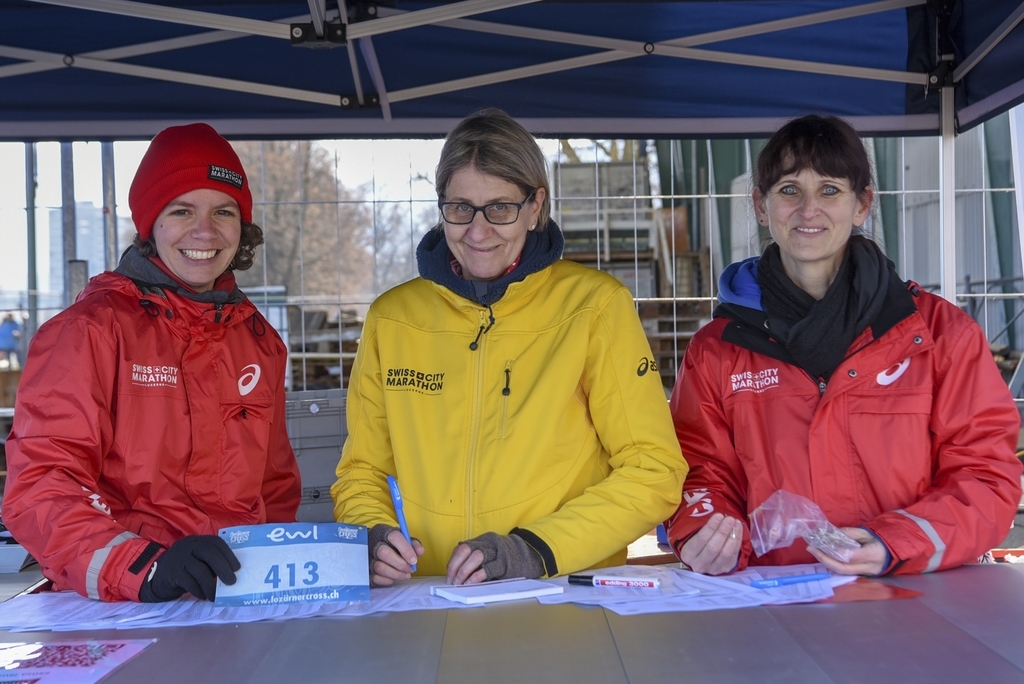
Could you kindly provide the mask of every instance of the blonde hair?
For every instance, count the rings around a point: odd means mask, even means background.
[[[487,108],[474,113],[464,119],[448,134],[436,169],[435,188],[440,202],[445,200],[448,183],[456,172],[467,167],[473,167],[482,173],[490,175],[518,186],[525,196],[535,193],[538,188],[545,188],[545,195],[538,218],[537,230],[544,230],[550,215],[550,190],[547,174],[547,163],[535,139],[524,127],[499,108]],[[443,222],[439,222],[437,228],[443,228]]]

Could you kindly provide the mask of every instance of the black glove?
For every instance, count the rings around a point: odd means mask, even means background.
[[[538,578],[544,576],[544,567],[542,557],[520,537],[514,534],[506,535],[489,532],[472,539],[461,542],[467,545],[474,550],[480,550],[484,555],[484,561],[482,565],[488,580],[501,579],[511,577]]]
[[[223,539],[212,535],[192,535],[180,539],[158,557],[140,589],[139,598],[140,602],[158,602],[176,599],[187,592],[199,599],[212,601],[215,597],[216,581],[219,577],[225,584],[232,585],[236,580],[235,571],[241,567],[239,561]]]

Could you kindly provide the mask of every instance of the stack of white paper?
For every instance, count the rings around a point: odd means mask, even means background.
[[[623,566],[601,569],[601,575],[638,576],[660,579],[660,589],[636,589],[616,587],[594,587],[570,585],[564,577],[553,580],[562,584],[564,591],[562,595],[538,598],[541,603],[575,603],[599,605],[620,615],[633,615],[651,613],[700,611],[815,601],[833,596],[832,586],[857,579],[855,577],[809,582],[768,589],[759,589],[749,586],[754,579],[766,579],[826,571],[820,564],[808,565],[752,568],[732,575],[717,577],[703,575],[679,568],[664,566]]]
[[[564,587],[552,583],[529,579],[518,578],[516,579],[488,582],[466,585],[448,585],[434,586],[431,594],[453,601],[464,604],[482,604],[540,597],[563,593]]]

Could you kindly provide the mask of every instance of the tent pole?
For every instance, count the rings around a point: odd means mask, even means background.
[[[1022,144],[1019,112],[1013,108],[1009,113],[1012,166],[1017,228],[1018,232],[1018,246],[1023,265],[1024,263],[1024,194],[1021,190],[1024,185],[1024,170],[1022,166],[1024,161],[1021,157]],[[1018,363],[1009,382],[1011,394],[1017,402],[1024,382],[1024,373],[1022,369],[1024,357]]]
[[[38,293],[36,227],[36,188],[37,180],[35,143],[25,142],[26,208],[26,219],[28,259],[27,285],[28,291],[28,319],[25,334],[26,349],[28,342],[34,335],[38,327]]]
[[[72,275],[69,263],[77,259],[76,207],[75,202],[73,157],[73,148],[71,142],[60,142],[60,157],[62,200],[62,221],[63,269],[64,281],[62,307],[66,308],[73,304],[76,293],[73,289]]]
[[[117,221],[114,168],[114,154],[112,141],[101,142],[101,166],[103,209],[105,270],[113,270],[117,267],[118,257]]]
[[[941,88],[940,123],[941,138],[940,161],[940,281],[941,285],[940,294],[950,302],[956,304],[956,253],[955,208],[955,179],[954,86]]]

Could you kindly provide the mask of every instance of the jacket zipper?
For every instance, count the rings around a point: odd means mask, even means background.
[[[484,343],[482,338],[483,334],[489,327],[485,322],[486,311],[479,311],[480,332],[470,348],[475,352],[476,366],[474,381],[474,390],[470,399],[472,410],[471,430],[467,457],[466,480],[465,484],[466,488],[465,533],[464,538],[469,539],[474,536],[472,526],[474,506],[474,489],[473,485],[482,409],[484,354],[480,348]]]
[[[502,407],[499,432],[499,438],[503,439],[507,437],[509,433],[508,428],[508,416],[511,388],[510,388],[512,360],[506,362],[504,373],[504,386],[502,390],[503,399],[502,400]]]
[[[488,303],[487,307],[488,313],[488,320],[485,322],[481,313],[480,317],[480,325],[476,336],[473,342],[469,346],[470,350],[475,351],[478,349],[480,341],[483,335],[487,333],[495,323],[495,318],[491,307]]]

